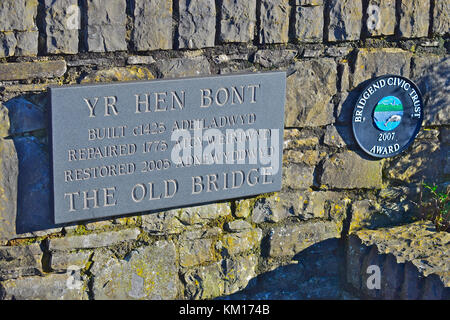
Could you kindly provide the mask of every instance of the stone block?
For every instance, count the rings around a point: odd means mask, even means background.
[[[260,21],[259,40],[260,44],[281,43],[287,43],[288,41],[289,22],[290,8],[288,0],[262,0],[260,10]]]
[[[376,188],[374,189],[382,188],[382,176],[383,160],[368,160],[363,158],[352,150],[334,155],[325,161],[323,165],[323,171],[320,180],[320,184],[329,188],[347,189],[360,188]]]
[[[0,31],[24,31],[37,30],[36,27],[35,21],[37,13],[38,0],[5,0],[0,2]]]
[[[224,250],[230,255],[236,255],[250,250],[253,248],[258,247],[262,238],[262,230],[258,228],[254,229],[251,229],[233,233],[227,234],[222,237],[222,245]]]
[[[331,0],[328,4],[327,10],[329,10],[328,40],[333,42],[338,41],[342,41],[359,40],[362,26],[362,20],[363,14],[362,1],[346,0]]]
[[[292,163],[282,167],[282,185],[283,189],[287,188],[295,190],[302,189],[306,189],[314,185],[314,167],[307,166],[294,164]]]
[[[26,276],[35,275],[40,275],[42,272],[42,267],[41,262],[43,253],[38,242],[25,246],[0,246],[0,280],[4,280]]]
[[[95,52],[101,52],[120,51],[127,50],[126,35],[126,22],[127,18],[126,11],[126,0],[87,0],[86,4],[87,8],[86,18],[87,22],[87,27],[86,42],[88,51]]]
[[[401,3],[399,13],[399,21],[398,36],[404,38],[415,38],[424,37],[428,36],[429,23],[430,1],[428,0],[401,0]]]
[[[257,63],[261,65],[266,68],[270,68],[276,66],[278,66],[292,62],[296,56],[298,52],[296,50],[284,49],[278,50],[270,49],[261,49],[256,52],[254,56],[253,62]]]
[[[99,300],[121,300],[125,299],[146,300],[165,300],[178,298],[178,267],[176,261],[176,253],[174,244],[170,241],[160,240],[151,245],[135,249],[123,259],[117,259],[100,252],[94,255],[93,264],[91,271],[93,275],[93,291],[94,299]]]
[[[332,238],[339,238],[340,236],[341,226],[331,221],[312,221],[310,222],[300,223],[283,226],[279,226],[271,229],[268,241],[268,252],[269,256],[274,257],[292,256],[319,242]]]
[[[357,55],[354,67],[353,87],[357,86],[362,82],[371,78],[387,74],[401,75],[402,76],[409,77],[411,57],[412,57],[412,53],[404,50],[391,48],[393,49],[359,49]]]
[[[179,0],[179,11],[180,13],[178,31],[179,36],[178,41],[178,48],[188,48],[190,49],[208,47],[213,47],[215,43],[216,15],[215,0],[201,0],[197,1],[183,0]]]
[[[298,41],[303,42],[322,42],[323,36],[324,21],[323,16],[323,6],[309,6],[307,7],[300,6],[296,7],[295,20],[295,37]]]
[[[50,263],[49,264],[52,270],[57,271],[65,271],[71,268],[75,269],[81,269],[85,268],[92,254],[92,251],[67,252],[61,251],[57,251],[51,253]]]
[[[210,65],[207,59],[203,55],[198,57],[186,58],[177,58],[164,60],[160,60],[156,62],[156,66],[161,73],[163,78],[173,78],[194,76],[207,75],[211,74]]]
[[[446,0],[435,0],[434,3],[433,21],[433,25],[432,32],[439,35],[448,35],[450,32],[450,3]]]
[[[385,35],[392,35],[395,33],[396,19],[396,0],[369,0],[367,9],[366,14],[367,19],[365,23],[369,34],[373,36]]]
[[[180,258],[180,265],[183,267],[190,267],[215,260],[214,259],[213,239],[196,239],[194,240],[181,241],[179,250]]]
[[[331,101],[333,96],[337,91],[336,85],[337,81],[337,66],[333,59],[326,58],[297,62],[293,67],[294,73],[287,78],[286,90],[285,127],[312,127],[323,126],[334,122],[334,106]]]
[[[12,63],[4,63],[0,64],[0,81],[9,80],[22,80],[37,79],[42,78],[44,79],[58,77],[62,76],[67,70],[66,63],[64,60],[53,60],[49,61],[24,62]]]
[[[134,46],[137,51],[142,51],[164,49],[172,49],[172,0],[134,0],[134,25],[132,37]]]
[[[132,229],[127,229],[116,231],[112,231],[97,233],[93,233],[85,235],[75,236],[68,236],[60,238],[49,239],[48,245],[49,251],[58,251],[79,249],[96,248],[110,246],[126,241],[131,241],[136,240],[140,233],[140,231],[137,227]]]
[[[253,40],[256,22],[256,0],[241,1],[231,0],[223,0],[221,4],[220,31],[220,42],[249,42]]]

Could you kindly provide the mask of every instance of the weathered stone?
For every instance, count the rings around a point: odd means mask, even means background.
[[[229,203],[215,203],[217,204],[206,205],[194,207],[190,207],[176,210],[168,211],[171,212],[177,212],[177,216],[180,221],[184,224],[189,225],[203,225],[222,217],[226,216],[231,214],[231,209]]]
[[[340,237],[340,232],[341,226],[340,226],[334,222],[328,221],[315,221],[313,222],[307,222],[300,224],[294,224],[285,226],[281,226],[271,229],[269,239],[268,237],[269,255],[273,257],[288,256],[292,256],[298,253],[316,243],[332,238],[336,238]]]
[[[1,102],[0,105],[0,138],[3,138],[8,136],[9,134],[10,123],[9,119],[8,110]]]
[[[142,216],[142,225],[145,230],[151,234],[159,235],[172,234],[177,234],[182,232],[185,228],[184,224],[182,224],[178,218],[178,213],[175,211],[168,212],[161,212],[157,213],[149,214]]]
[[[19,134],[32,131],[46,128],[46,118],[42,106],[36,105],[25,99],[21,97],[17,97],[8,101],[4,104],[8,110],[9,117],[10,121],[10,134],[12,135]]]
[[[395,33],[396,19],[396,0],[369,0],[367,10],[367,19],[366,24],[368,32],[373,36],[378,35],[392,35]]]
[[[294,190],[301,189],[306,189],[314,185],[314,167],[298,165],[296,164],[290,164],[286,166],[283,166],[282,171],[282,184],[283,188],[289,188]]]
[[[45,24],[46,46],[47,53],[54,54],[66,53],[67,54],[75,54],[78,52],[79,38],[79,30],[81,27],[81,14],[77,0],[44,0],[45,12]]]
[[[252,203],[252,200],[250,199],[243,199],[245,200],[240,200],[236,201],[236,208],[234,212],[234,216],[238,218],[246,218],[250,215],[251,211],[251,209],[250,207]]]
[[[356,188],[382,188],[382,172],[383,160],[366,160],[353,151],[348,151],[346,152],[339,153],[326,160],[323,166],[323,172],[321,178],[320,177],[321,184],[329,188],[349,189]],[[360,173],[364,171],[364,175]]]
[[[331,46],[333,47],[327,47],[325,51],[328,56],[335,57],[342,57],[348,55],[352,49],[351,47]]]
[[[354,68],[353,88],[355,87],[364,81],[375,77],[387,74],[394,74],[409,77],[410,63],[412,53],[404,50],[392,48],[386,49],[359,49],[358,52]]]
[[[41,259],[43,254],[38,243],[36,243],[25,246],[0,247],[0,280],[4,280],[12,278],[16,278],[24,276],[36,275],[40,275],[42,271]]]
[[[86,44],[89,51],[94,52],[103,52],[127,50],[126,35],[126,22],[127,18],[126,11],[126,0],[87,0],[87,12],[86,16],[87,24],[87,35]]]
[[[422,281],[423,277],[434,277],[440,281],[437,285],[444,289],[450,287],[450,278],[448,270],[450,234],[446,232],[436,232],[432,223],[420,221],[415,223],[404,225],[398,227],[373,230],[362,230],[355,233],[351,238],[354,244],[354,250],[362,251],[361,258],[366,259],[368,253],[367,248],[370,246],[375,246],[378,254],[393,256],[398,264],[394,265],[391,260],[391,272],[403,273],[404,277],[402,281],[401,288],[400,297],[404,299],[417,299],[424,295]],[[362,274],[365,272],[363,264],[359,265],[353,263],[349,265],[349,274]],[[385,268],[386,260],[380,268]],[[400,289],[400,283],[395,286]],[[385,281],[383,277],[380,281]],[[381,296],[385,295],[382,291]]]
[[[280,43],[288,43],[289,19],[290,8],[288,0],[262,0],[260,10],[260,20],[259,41],[261,44]]]
[[[295,73],[287,78],[287,92],[285,112],[285,127],[313,127],[326,125],[334,122],[333,112],[334,106],[331,102],[332,97],[336,92],[337,66],[333,59],[325,58],[324,59],[310,60],[295,63],[294,67]]]
[[[256,0],[243,1],[227,0],[223,0],[221,4],[220,31],[220,42],[248,42],[253,40],[254,33],[256,22]]]
[[[51,253],[50,264],[51,269],[55,271],[65,271],[69,269],[69,268],[74,269],[81,269],[85,268],[92,254],[92,251],[67,252],[57,251]]]
[[[69,279],[69,275],[65,274],[51,274],[43,277],[39,276],[27,277],[19,279],[5,281],[0,283],[0,299],[11,300],[88,300],[87,289],[87,285],[84,279],[79,274],[71,275],[72,279]],[[68,282],[72,284],[72,287],[67,286]]]
[[[184,267],[189,267],[201,264],[201,263],[210,262],[214,260],[213,239],[197,239],[193,240],[181,241],[179,250],[180,258],[180,265]]]
[[[93,266],[91,270],[94,277],[93,284],[93,294],[95,299],[100,300],[104,300],[143,299],[148,300],[175,299],[178,294],[178,268],[176,262],[176,252],[173,242],[167,241],[158,241],[151,245],[135,249],[122,260],[107,257],[101,254],[95,254]]]
[[[405,38],[412,38],[425,37],[428,35],[429,23],[430,1],[416,0],[401,0],[401,4],[399,12],[399,19],[398,36]]]
[[[269,197],[265,197],[257,200],[254,204],[252,211],[252,222],[255,223],[270,222],[275,223],[280,221],[288,217],[295,216],[300,211],[298,196],[293,192],[281,192]]]
[[[53,251],[70,250],[77,249],[96,248],[110,246],[126,241],[136,240],[140,233],[140,231],[137,227],[132,229],[126,229],[117,231],[113,231],[98,233],[93,233],[85,235],[77,236],[67,236],[63,238],[59,238],[49,239],[48,246],[49,250]]]
[[[374,228],[385,227],[393,224],[402,218],[402,217],[397,214],[396,216],[389,216],[385,209],[384,209],[377,203],[371,200],[363,200],[357,201],[352,204],[352,218],[350,224],[349,233],[365,228],[373,229]],[[401,215],[401,212],[398,213]]]
[[[198,57],[188,58],[176,58],[168,60],[160,60],[156,62],[156,66],[161,73],[163,78],[173,78],[193,76],[208,75],[211,73],[209,61],[203,56]]]
[[[300,209],[298,216],[303,220],[319,218],[327,218],[337,221],[342,221],[346,215],[347,206],[350,200],[342,194],[337,192],[321,191],[313,191],[311,192],[305,192],[299,195]]]
[[[297,5],[306,6],[322,6],[323,4],[323,0],[295,0],[295,4]]]
[[[39,32],[37,31],[28,31],[26,32],[16,32],[17,46],[15,50],[15,55],[18,56],[36,56],[38,52],[38,42]]]
[[[136,50],[141,51],[163,49],[172,49],[172,0],[134,0],[134,17],[133,42]]]
[[[258,228],[246,230],[239,232],[227,234],[223,236],[222,241],[222,245],[223,247],[229,255],[234,255],[248,251],[255,247],[259,245],[262,238],[262,233],[261,229]]]
[[[85,76],[81,81],[81,83],[109,82],[120,81],[143,80],[150,80],[155,78],[151,71],[144,67],[131,66],[133,67],[115,67],[108,69],[101,70],[95,71]]]
[[[347,126],[327,126],[324,138],[324,144],[335,147],[341,148],[350,146],[355,144],[354,138],[351,129]]]
[[[432,30],[434,34],[444,35],[448,35],[450,31],[450,14],[449,16],[450,8],[450,3],[446,0],[436,0],[434,1],[433,24],[433,30]]]
[[[216,14],[216,9],[214,0],[202,0],[198,1],[180,0],[179,3],[179,11],[180,13],[178,31],[179,35],[178,42],[178,48],[187,48],[191,49],[195,48],[212,47],[214,46],[215,38]]]
[[[264,67],[269,68],[274,66],[278,66],[283,64],[290,63],[294,59],[298,52],[295,50],[286,49],[280,50],[273,50],[263,49],[259,50],[255,53],[253,61],[256,63],[258,63]]]
[[[0,139],[0,188],[1,192],[0,201],[0,242],[12,239],[16,234],[16,223],[17,201],[17,188],[18,166],[18,161],[16,152],[13,141],[9,140]]]
[[[309,166],[313,166],[317,164],[319,160],[319,151],[317,150],[286,150],[283,154],[283,162],[289,162],[301,164],[305,164]]]
[[[225,295],[229,295],[246,287],[250,279],[256,276],[255,271],[257,260],[256,256],[253,255],[245,257],[239,257],[235,259],[226,259],[210,265],[196,268],[196,269],[187,271],[183,276],[186,284],[185,294],[187,298],[196,299],[208,299]]]
[[[13,30],[21,31],[36,30],[35,18],[37,14],[38,0],[7,0],[0,3],[0,31],[15,31]]]
[[[127,60],[127,64],[133,65],[142,64],[152,64],[156,62],[154,58],[151,56],[129,56]]]
[[[304,147],[312,147],[316,146],[319,142],[319,136],[314,133],[309,131],[305,129],[300,131],[299,129],[284,129],[284,138],[283,149],[286,150]]]
[[[310,6],[306,7],[298,6],[296,7],[295,24],[295,38],[302,42],[320,42],[323,38],[323,27],[324,23],[323,14],[323,6]]]
[[[227,222],[224,226],[227,231],[234,232],[239,232],[244,230],[248,230],[252,228],[251,224],[244,220],[238,219],[240,220],[234,220],[230,222]]]
[[[419,70],[415,74],[415,79],[417,84],[423,95],[425,105],[424,110],[424,125],[428,126],[447,125],[450,121],[450,113],[448,109],[450,101],[450,89],[448,77],[448,73],[450,70],[450,58],[445,58],[441,59],[438,57],[432,56],[428,62],[423,60],[427,58],[418,58],[414,60],[416,66]]]
[[[362,1],[344,0],[331,0],[328,5],[329,15],[328,40],[331,41],[340,41],[359,40],[361,28],[362,27],[361,23],[363,15]]]
[[[0,57],[7,57],[14,56],[16,45],[17,47],[17,41],[13,31],[9,31],[7,32],[0,32]]]
[[[50,61],[25,62],[15,63],[4,63],[0,64],[0,80],[21,80],[39,78],[50,78],[59,77],[63,75],[66,71],[66,64],[64,60],[54,60]]]
[[[386,169],[386,174],[387,178],[403,182],[403,183],[420,182],[422,179],[437,182],[443,180],[442,172],[437,168],[443,169],[448,161],[445,149],[440,147],[436,140],[415,140],[412,146],[400,157],[388,161],[388,165]]]

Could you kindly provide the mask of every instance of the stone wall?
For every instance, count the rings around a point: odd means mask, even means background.
[[[368,230],[408,223],[417,218],[417,194],[420,181],[442,184],[448,183],[450,146],[449,134],[450,4],[444,0],[197,0],[2,0],[0,7],[0,298],[13,299],[168,299],[249,298],[343,298],[363,297],[442,298],[449,281],[433,280],[438,293],[428,294],[431,282],[422,281],[410,296],[403,292],[421,276],[415,264],[399,270],[403,283],[387,293],[375,295],[362,288],[365,258],[352,253],[351,247],[363,250],[374,243],[363,236]],[[257,197],[149,214],[141,213],[109,220],[92,221],[73,225],[54,225],[50,208],[49,165],[47,130],[47,86],[54,85],[135,80],[263,71],[286,70],[288,75],[285,117],[282,191]],[[361,82],[386,73],[408,76],[420,86],[426,103],[424,125],[413,145],[405,152],[393,158],[382,160],[368,159],[355,145],[350,124],[352,108]],[[443,236],[440,244],[448,257],[448,237]],[[448,272],[448,264],[425,275]],[[381,250],[372,252],[371,257],[383,254]]]

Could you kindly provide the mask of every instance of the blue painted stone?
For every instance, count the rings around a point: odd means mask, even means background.
[[[13,135],[29,132],[46,128],[46,118],[42,107],[40,107],[21,97],[17,97],[10,100],[4,103],[9,112],[10,124],[10,134]]]
[[[56,226],[53,222],[51,206],[50,181],[50,166],[48,153],[45,146],[39,143],[38,139],[34,137],[21,137],[13,139],[15,146],[19,163],[17,214],[16,221],[16,233],[18,234],[55,228]]]

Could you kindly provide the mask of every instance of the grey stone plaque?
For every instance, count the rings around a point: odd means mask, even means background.
[[[51,149],[55,223],[62,223],[187,206],[253,195],[280,190],[285,96],[285,72],[261,73],[135,82],[57,87],[50,88],[51,100]]]

